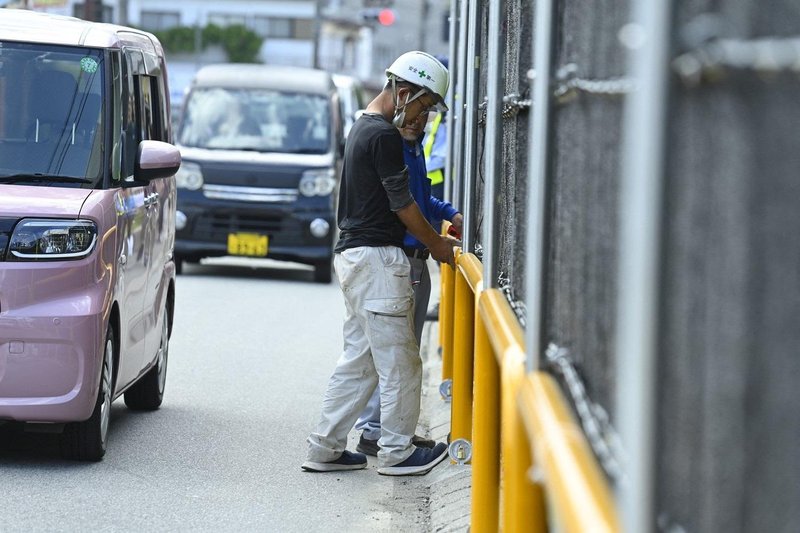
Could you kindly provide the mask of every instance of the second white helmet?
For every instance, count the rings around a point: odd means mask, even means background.
[[[448,110],[444,102],[449,85],[449,73],[446,67],[432,55],[419,51],[412,51],[403,54],[396,59],[386,71],[386,75],[390,79],[403,80],[426,89],[437,99],[437,103],[440,110]]]

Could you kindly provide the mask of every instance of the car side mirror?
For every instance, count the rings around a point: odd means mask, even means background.
[[[176,174],[181,164],[181,156],[179,150],[171,144],[165,142],[149,140],[139,142],[134,176],[137,181],[148,181],[160,178],[170,177]]]

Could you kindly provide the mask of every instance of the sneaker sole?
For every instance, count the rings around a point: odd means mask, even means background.
[[[367,468],[367,463],[355,464],[348,465],[342,464],[326,463],[312,462],[306,461],[301,466],[302,469],[309,472],[324,472],[345,471],[363,469]]]
[[[430,462],[424,465],[401,467],[394,466],[377,468],[378,473],[382,475],[393,476],[425,475],[441,462],[448,456],[448,452],[446,448],[443,453]]]

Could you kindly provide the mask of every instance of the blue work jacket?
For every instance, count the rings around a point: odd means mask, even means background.
[[[403,145],[404,160],[408,168],[410,190],[424,217],[432,224],[442,220],[450,220],[459,212],[450,203],[437,198],[431,195],[431,183],[427,176],[424,153],[420,139],[417,143],[412,144],[404,140]],[[404,240],[404,246],[425,249],[424,245],[407,231]]]

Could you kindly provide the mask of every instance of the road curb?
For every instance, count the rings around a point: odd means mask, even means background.
[[[439,533],[450,532],[462,532],[469,531],[471,498],[471,465],[459,465],[447,460],[425,476],[428,490],[428,531]],[[421,350],[424,372],[421,417],[421,422],[428,430],[431,438],[439,442],[445,442],[450,430],[450,402],[443,399],[439,393],[439,386],[441,382],[442,363],[438,347],[438,322],[427,322],[423,332]]]

